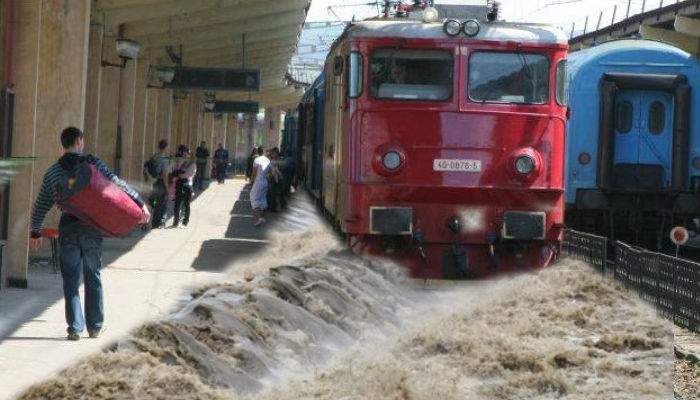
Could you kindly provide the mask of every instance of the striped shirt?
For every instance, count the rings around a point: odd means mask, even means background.
[[[31,220],[31,232],[33,237],[37,237],[41,235],[44,220],[47,214],[55,204],[56,192],[57,185],[61,179],[66,177],[69,172],[61,166],[60,162],[56,162],[45,173],[40,191],[34,205]],[[85,160],[94,165],[100,173],[120,188],[140,206],[143,207],[144,203],[138,193],[116,175],[98,158],[94,156],[87,156]],[[79,155],[74,153],[68,153],[63,157],[75,157],[75,161]]]

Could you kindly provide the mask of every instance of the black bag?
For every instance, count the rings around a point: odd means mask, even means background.
[[[156,156],[149,158],[149,160],[145,163],[144,164],[144,175],[150,176],[152,178],[157,179],[160,175],[159,171],[158,170],[158,163],[156,159]]]

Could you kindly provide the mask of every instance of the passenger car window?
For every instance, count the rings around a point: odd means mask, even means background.
[[[620,101],[617,106],[615,118],[615,122],[616,130],[620,133],[624,134],[630,132],[632,128],[633,116],[633,105],[628,101]]]
[[[658,101],[654,101],[650,106],[649,111],[649,131],[653,134],[659,135],[663,133],[665,126],[665,106],[662,102]]]
[[[430,50],[398,49],[393,48],[389,49],[378,49],[372,55],[370,65],[371,81],[370,86],[371,96],[380,99],[443,101],[451,98],[453,90],[453,81],[454,61],[452,53],[440,50]]]
[[[527,104],[544,104],[548,102],[550,61],[546,56],[540,54],[497,52],[476,52],[470,57],[469,68],[469,97],[472,101],[481,102]]]
[[[557,89],[556,93],[557,103],[562,106],[568,105],[568,101],[569,81],[567,73],[567,61],[562,59],[557,65]]]
[[[356,98],[360,96],[362,92],[363,78],[363,58],[361,54],[357,52],[352,52],[349,56],[349,74],[348,97],[352,98]]]

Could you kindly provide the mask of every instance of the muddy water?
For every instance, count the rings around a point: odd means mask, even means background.
[[[446,284],[426,287],[404,279],[400,269],[386,262],[362,260],[347,253],[323,227],[279,234],[264,257],[253,263],[236,266],[229,283],[198,289],[189,303],[166,319],[147,324],[105,352],[82,361],[50,380],[28,390],[21,399],[471,399],[672,399],[673,343],[672,328],[636,299],[604,281],[579,263],[567,262],[540,273],[471,284]]]

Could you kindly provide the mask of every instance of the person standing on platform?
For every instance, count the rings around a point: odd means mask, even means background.
[[[217,180],[218,184],[224,184],[226,176],[226,171],[228,166],[229,160],[229,155],[228,151],[224,148],[222,143],[219,143],[217,149],[214,154],[214,162]]]
[[[258,150],[255,146],[253,148],[250,155],[249,156],[246,160],[246,177],[249,182],[252,182],[252,178],[253,168],[254,161],[258,154],[257,155]]]
[[[186,228],[190,219],[190,205],[193,193],[193,180],[197,170],[195,162],[193,162],[191,152],[187,146],[182,145],[178,148],[176,162],[173,167],[171,174],[173,185],[175,185],[174,217],[173,228],[177,228],[180,222],[181,210],[182,212],[182,223]]]
[[[167,153],[168,143],[166,140],[161,140],[158,144],[158,152],[152,158],[155,170],[155,181],[153,185],[153,189],[151,197],[151,203],[153,210],[152,228],[156,229],[162,227],[164,223],[164,219],[167,208],[167,177],[169,168],[169,158]]]
[[[102,235],[97,229],[83,222],[75,216],[66,212],[62,212],[59,224],[59,254],[65,304],[65,314],[67,325],[67,339],[73,341],[80,340],[80,334],[87,324],[88,336],[96,339],[102,330],[104,318],[102,285],[100,272],[102,255]],[[116,175],[97,157],[83,154],[84,146],[84,134],[79,128],[69,127],[62,131],[60,139],[65,154],[46,171],[41,188],[34,205],[31,220],[30,244],[33,250],[38,250],[41,245],[43,223],[46,215],[55,204],[59,183],[65,181],[70,182],[70,173],[80,162],[92,163],[96,170],[126,193],[143,211],[142,223],[149,223],[150,212],[138,193]],[[81,267],[85,286],[85,315],[83,315],[79,293],[81,274]]]
[[[280,208],[286,208],[286,204],[281,197],[282,195],[282,188],[283,183],[282,181],[280,151],[276,148],[273,148],[270,152],[270,157],[271,163],[267,175],[269,188],[267,198],[268,206],[268,210],[272,212],[278,212]]]
[[[285,150],[283,153],[282,174],[283,176],[283,195],[286,200],[291,193],[291,188],[294,181],[296,170],[296,163],[294,158],[289,150]]]
[[[206,146],[206,142],[202,141],[195,151],[197,173],[194,182],[195,190],[202,191],[204,182],[206,166],[210,153]]]
[[[250,193],[250,200],[255,220],[254,226],[260,226],[265,223],[264,213],[268,206],[267,201],[267,193],[269,188],[267,176],[270,166],[270,159],[264,155],[264,149],[262,146],[257,148],[257,156],[253,163],[251,178],[253,184]]]

